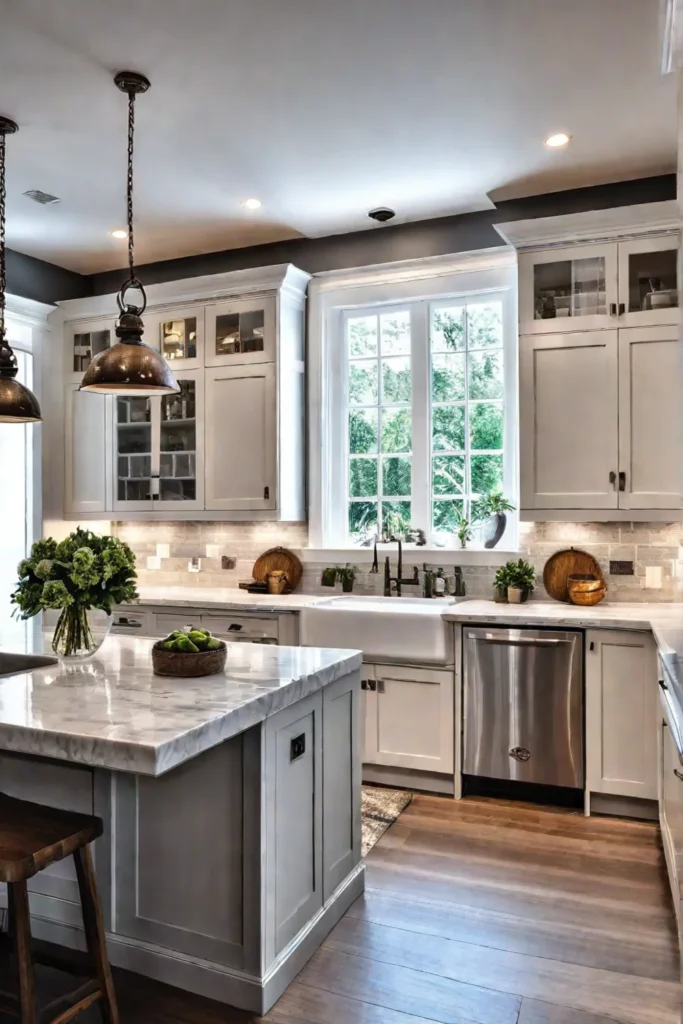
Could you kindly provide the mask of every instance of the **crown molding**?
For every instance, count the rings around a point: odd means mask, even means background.
[[[290,264],[282,264],[170,281],[146,286],[147,310],[152,312],[195,302],[218,301],[225,298],[247,297],[259,293],[278,291],[292,299],[304,303],[310,275]],[[78,299],[66,300],[58,303],[68,320],[106,316],[113,319],[117,316],[116,293]]]
[[[507,245],[480,250],[373,265],[357,268],[323,272],[313,275],[310,286],[311,293],[339,292],[360,287],[416,282],[463,273],[500,269],[516,266],[516,256]]]
[[[46,327],[48,318],[57,307],[13,294],[6,294],[6,311],[7,315],[20,322],[32,327]]]
[[[595,242],[604,242],[649,235],[674,233],[680,231],[682,222],[678,203],[675,199],[662,202],[625,206],[566,215],[494,224],[495,229],[508,244],[519,250]]]

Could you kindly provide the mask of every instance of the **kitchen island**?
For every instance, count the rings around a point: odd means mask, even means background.
[[[273,1004],[364,887],[360,851],[360,654],[353,651],[230,644],[224,673],[191,680],[153,676],[150,639],[111,636],[94,658],[78,664],[57,663],[0,677],[0,790],[18,797],[100,816],[106,829],[93,849],[113,964],[260,1014]],[[33,934],[66,945],[83,945],[78,894],[70,861],[61,861],[30,882]],[[0,650],[18,650],[9,637]]]

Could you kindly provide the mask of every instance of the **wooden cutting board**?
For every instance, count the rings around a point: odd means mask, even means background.
[[[598,563],[592,555],[573,548],[557,551],[549,558],[544,567],[543,574],[543,582],[548,595],[556,600],[568,602],[569,598],[567,586],[567,580],[570,575],[577,574],[591,575],[603,580],[602,572]]]
[[[268,573],[276,570],[285,571],[289,583],[287,592],[295,590],[301,580],[303,571],[301,562],[295,554],[281,547],[276,547],[265,552],[255,561],[252,572],[253,579],[258,582],[265,582]]]

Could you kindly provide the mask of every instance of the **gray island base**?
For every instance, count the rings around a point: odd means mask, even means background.
[[[93,851],[106,920],[110,958],[115,965],[262,1015],[272,1006],[365,886],[361,853],[360,656],[357,652],[231,644],[225,674],[197,680],[164,679],[151,675],[149,640],[110,637],[96,657],[80,666],[56,665],[0,679],[0,790],[25,799],[101,816],[106,829]],[[70,859],[39,874],[30,882],[33,935],[71,947],[83,947],[78,891]]]

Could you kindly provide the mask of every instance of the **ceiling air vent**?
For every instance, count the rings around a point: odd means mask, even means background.
[[[27,191],[23,194],[37,203],[44,205],[51,205],[61,202],[60,198],[37,189],[33,189]]]

